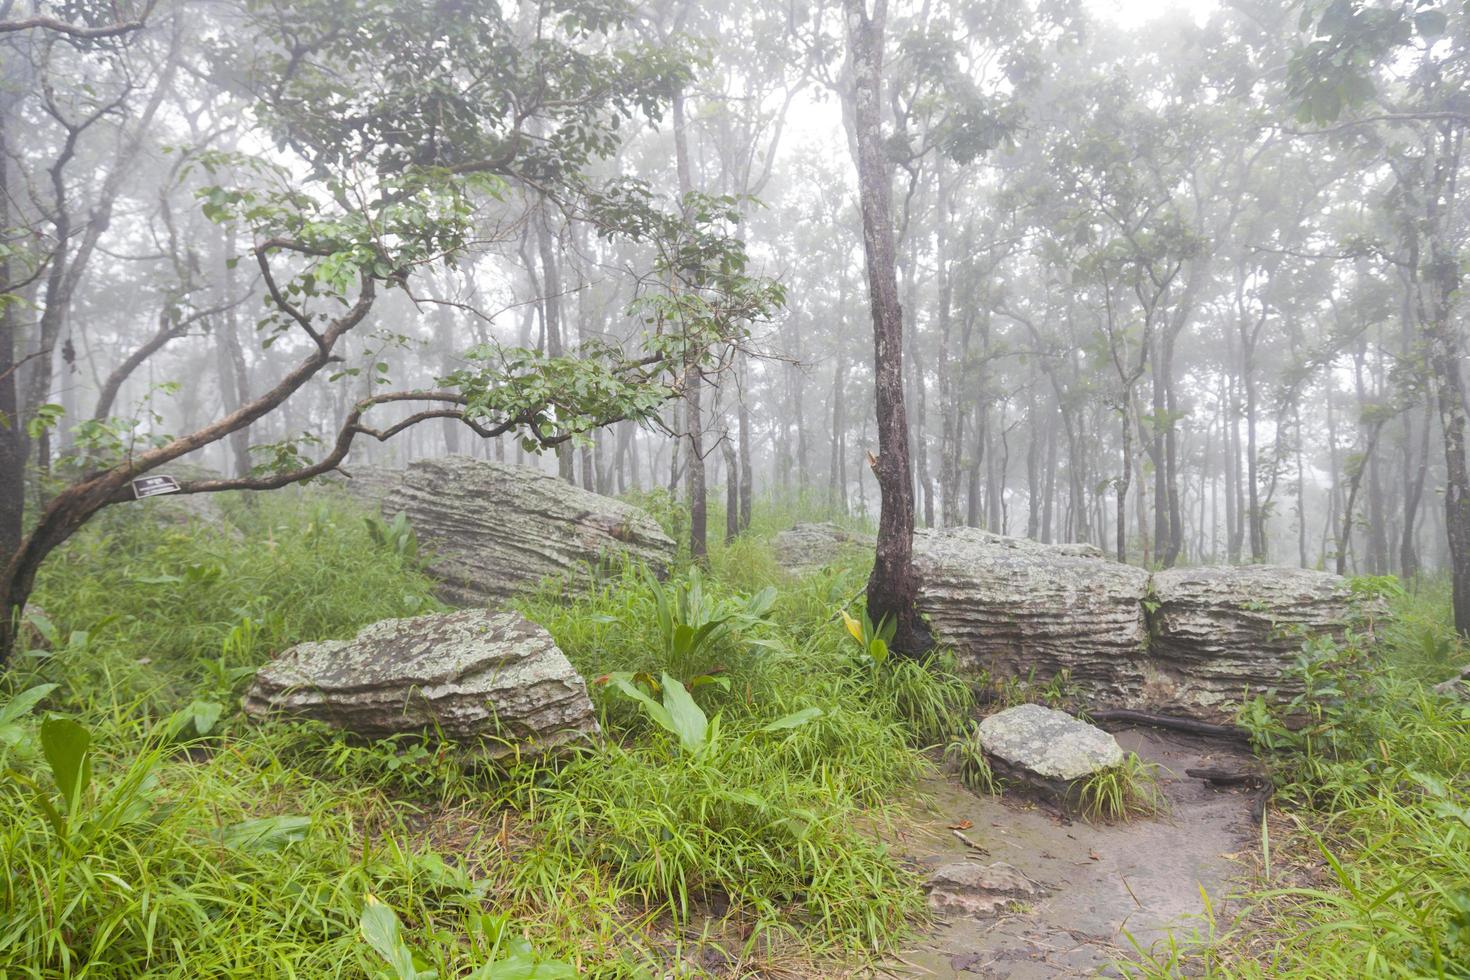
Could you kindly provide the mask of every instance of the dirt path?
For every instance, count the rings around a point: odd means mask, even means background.
[[[930,866],[977,858],[1010,863],[1050,890],[1047,897],[991,919],[957,919],[943,925],[889,968],[892,975],[959,979],[1090,977],[1131,951],[1131,939],[1146,949],[1176,927],[1185,937],[1197,927],[1203,908],[1202,887],[1219,913],[1240,868],[1235,855],[1252,847],[1257,834],[1250,821],[1252,790],[1216,789],[1183,774],[1186,767],[1242,768],[1250,757],[1216,742],[1134,728],[1115,732],[1123,747],[1164,768],[1160,780],[1172,806],[1169,815],[1112,826],[1067,821],[1042,808],[1019,801],[977,797],[956,784],[937,780],[924,788],[933,796],[932,811],[910,843],[917,858]],[[965,835],[990,851],[983,857],[968,849],[947,827],[968,820],[973,826]]]

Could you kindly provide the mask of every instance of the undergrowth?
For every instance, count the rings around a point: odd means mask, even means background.
[[[794,583],[778,573],[762,530],[714,549],[706,573],[681,568],[663,583],[635,568],[615,570],[579,596],[549,590],[521,601],[587,678],[607,739],[579,757],[509,769],[464,767],[452,749],[416,737],[362,745],[320,725],[248,724],[235,707],[253,669],[294,642],[347,636],[373,620],[439,610],[405,527],[370,520],[338,496],[310,490],[225,500],[218,523],[151,521],[118,507],[78,535],[45,569],[37,592],[36,643],[0,684],[0,977],[242,976],[701,976],[712,962],[722,976],[825,955],[849,958],[892,950],[923,913],[918,881],[884,844],[896,797],[931,765],[921,750],[959,732],[971,708],[968,689],[944,667],[876,657],[847,631],[842,612],[861,618],[862,567],[831,569]],[[679,700],[681,725],[660,723],[659,698]]]
[[[1195,942],[1176,940],[1142,954],[1127,971],[1134,976],[1302,977],[1470,977],[1470,703],[1436,694],[1430,689],[1470,661],[1470,649],[1450,629],[1445,582],[1427,582],[1413,595],[1380,580],[1369,584],[1389,594],[1394,616],[1376,624],[1377,640],[1360,635],[1341,643],[1318,639],[1306,645],[1299,669],[1307,690],[1284,708],[1271,711],[1259,700],[1243,716],[1276,781],[1276,811],[1261,829],[1261,884],[1242,918],[1230,923],[1207,922]]]

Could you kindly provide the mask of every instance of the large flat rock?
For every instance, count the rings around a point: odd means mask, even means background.
[[[457,742],[480,746],[491,757],[517,752],[535,754],[596,733],[598,728],[585,684],[544,629],[514,612],[464,611],[382,621],[363,628],[353,640],[305,643],[292,648],[259,670],[243,702],[247,714],[317,720],[367,738],[378,739],[405,733],[440,734]]]
[[[774,541],[775,556],[782,568],[794,575],[804,575],[845,558],[854,556],[863,551],[871,553],[876,543],[872,535],[851,531],[834,522],[818,523],[799,523],[777,534]]]
[[[1169,569],[1154,574],[1151,585],[1151,626],[1147,683],[1138,700],[1149,707],[1216,721],[1230,721],[1241,703],[1268,692],[1279,701],[1301,691],[1300,679],[1291,675],[1306,639],[1325,636],[1340,639],[1361,617],[1362,607],[1345,578],[1329,573],[1284,566],[1248,565]]]
[[[582,489],[555,476],[527,467],[457,456],[420,460],[409,466],[383,499],[383,513],[405,512],[429,560],[428,571],[440,584],[439,593],[444,600],[461,605],[493,605],[535,588],[546,578],[578,574],[605,558],[644,562],[661,575],[675,557],[676,545],[647,513],[623,502]]]
[[[919,605],[940,641],[953,647],[960,665],[1000,676],[1048,680],[1065,670],[1077,691],[1089,705],[1141,709],[1216,722],[1232,721],[1240,705],[1262,693],[1281,704],[1301,690],[1293,671],[1305,640],[1316,637],[1340,638],[1361,622],[1365,611],[1381,616],[1382,607],[1364,607],[1345,579],[1328,573],[1278,566],[1213,566],[1154,573],[1108,560],[1093,545],[1045,545],[964,527],[915,534],[915,563],[920,582]]]
[[[1027,677],[1044,681],[1066,669],[1078,685],[1100,700],[1126,701],[1143,686],[1147,627],[1143,606],[1149,579],[1147,571],[1107,560],[1090,544],[1046,545],[965,527],[915,533],[915,563],[920,579],[919,607],[941,641],[952,646],[961,665],[1000,676]]]

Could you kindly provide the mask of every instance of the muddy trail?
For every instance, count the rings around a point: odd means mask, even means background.
[[[1067,819],[1048,807],[1017,797],[979,797],[954,782],[936,779],[923,788],[931,799],[908,842],[909,856],[932,867],[966,861],[1007,862],[1047,889],[1043,898],[1016,903],[993,917],[951,917],[886,967],[881,976],[976,979],[1109,976],[1109,964],[1166,939],[1171,929],[1186,938],[1201,925],[1206,893],[1219,919],[1238,885],[1259,830],[1252,825],[1251,810],[1256,791],[1248,788],[1218,788],[1184,774],[1187,768],[1246,769],[1254,762],[1246,750],[1219,741],[1140,728],[1118,728],[1114,733],[1123,747],[1160,766],[1160,784],[1170,803],[1168,814],[1109,826]],[[968,824],[962,835],[986,850],[982,854],[950,829]]]

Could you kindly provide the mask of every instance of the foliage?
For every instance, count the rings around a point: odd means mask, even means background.
[[[1136,816],[1154,816],[1167,810],[1167,801],[1158,785],[1157,764],[1143,762],[1136,753],[1128,752],[1122,764],[1103,769],[1088,776],[1077,789],[1080,810],[1086,819],[1110,822],[1126,820]]]
[[[916,879],[881,840],[897,793],[928,768],[904,698],[857,665],[836,609],[861,585],[861,570],[838,571],[767,592],[771,559],[757,540],[715,557],[721,573],[679,570],[665,583],[632,568],[613,571],[585,596],[549,592],[523,601],[585,674],[616,673],[621,681],[593,689],[612,740],[560,765],[466,768],[450,748],[419,737],[363,745],[321,725],[242,725],[234,709],[240,685],[263,659],[294,641],[349,635],[366,621],[437,609],[406,545],[412,528],[370,520],[338,495],[310,490],[224,500],[220,523],[105,518],[77,535],[43,577],[47,649],[27,652],[0,699],[0,811],[0,852],[11,872],[0,886],[6,917],[0,971],[28,975],[348,976],[633,977],[660,975],[685,943],[717,943],[751,962],[892,949],[923,910]],[[719,667],[724,682],[690,685],[665,666],[670,658]],[[667,926],[715,910],[720,936],[694,940]],[[919,694],[931,675],[916,672],[904,685]]]

